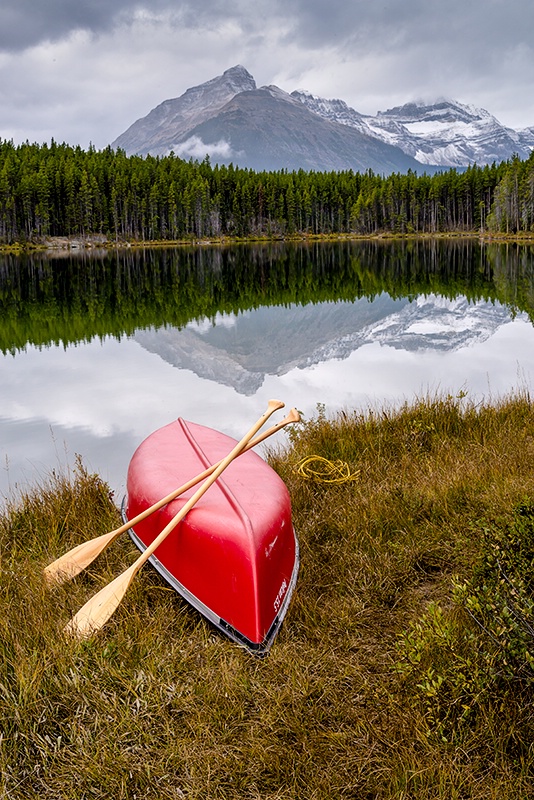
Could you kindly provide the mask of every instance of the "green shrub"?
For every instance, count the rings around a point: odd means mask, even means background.
[[[502,718],[513,713],[532,729],[532,714],[522,715],[519,711],[533,708],[534,695],[534,504],[526,500],[515,507],[511,522],[491,523],[483,528],[481,553],[470,578],[462,581],[453,581],[453,604],[445,608],[437,604],[431,604],[422,619],[412,624],[400,640],[398,670],[417,693],[424,708],[428,736],[444,741],[461,741],[466,729],[477,727],[495,710]]]

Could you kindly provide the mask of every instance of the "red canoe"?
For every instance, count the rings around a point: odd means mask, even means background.
[[[299,564],[298,543],[293,529],[289,493],[284,483],[269,465],[252,450],[236,458],[158,548],[149,560],[170,585],[209,620],[228,636],[257,654],[266,654],[285,616],[296,581]],[[235,440],[210,428],[179,419],[153,433],[138,447],[129,465],[124,513],[127,519],[132,519],[161,498],[226,456],[236,444]],[[196,490],[196,486],[138,524],[131,533],[134,542],[142,552],[178,512]]]

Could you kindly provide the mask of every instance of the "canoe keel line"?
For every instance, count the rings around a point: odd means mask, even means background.
[[[288,608],[296,583],[299,567],[299,547],[292,523],[290,497],[284,482],[266,462],[251,450],[239,456],[156,550],[148,560],[171,587],[224,634],[256,655],[266,655],[279,630]],[[188,422],[180,418],[149,435],[135,451],[128,469],[127,492],[122,509],[125,521],[132,519],[178,485],[222,458],[233,448],[235,440],[211,428]],[[143,552],[192,495],[190,490],[137,524],[130,532],[133,543]]]

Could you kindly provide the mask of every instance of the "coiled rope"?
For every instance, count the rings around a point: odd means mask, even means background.
[[[332,461],[321,456],[315,455],[305,457],[295,464],[293,468],[298,475],[304,478],[327,484],[341,484],[356,479],[360,473],[360,469],[352,473],[348,464],[341,460]]]

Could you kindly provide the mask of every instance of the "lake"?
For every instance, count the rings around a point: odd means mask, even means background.
[[[396,405],[429,394],[466,394],[466,400],[493,401],[515,390],[532,390],[534,374],[534,248],[510,244],[484,244],[471,240],[333,242],[73,252],[24,256],[0,255],[0,499],[75,463],[77,453],[89,470],[98,472],[119,497],[123,495],[127,466],[136,447],[150,432],[178,417],[215,427],[239,439],[262,413],[269,398],[278,398],[310,418],[323,406],[327,414]]]

